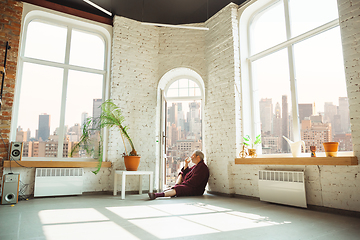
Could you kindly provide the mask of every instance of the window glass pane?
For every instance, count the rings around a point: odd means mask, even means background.
[[[284,12],[284,8],[281,1],[272,6],[257,14],[250,26],[251,38],[251,55],[258,53],[268,48],[276,45],[282,42],[286,41],[286,33]]]
[[[198,86],[194,81],[190,80],[189,81],[189,87],[194,88],[194,87],[198,87]]]
[[[25,157],[57,157],[57,144],[58,140],[56,134],[56,130],[59,126],[61,101],[61,93],[63,78],[63,69],[52,67],[29,63],[24,63],[23,66],[20,97],[18,117],[18,127],[16,137],[16,141],[25,142],[24,147],[26,150],[23,155]]]
[[[168,89],[166,96],[169,97],[178,97],[178,89]]]
[[[291,24],[291,28],[292,38],[306,32],[312,29],[320,26],[326,23],[338,18],[337,0],[290,0],[289,6],[291,15],[290,18]]]
[[[24,55],[27,57],[63,63],[65,58],[66,41],[67,33],[67,27],[58,26],[36,21],[31,21],[28,26],[27,31],[25,49]]]
[[[306,146],[306,152],[310,152],[309,146],[316,146],[317,151],[324,151],[322,143],[326,141],[336,141],[340,142],[339,151],[352,151],[349,110],[345,80],[344,66],[342,53],[340,29],[337,27],[294,45],[294,52],[296,67],[300,122],[301,122],[301,134]]]
[[[177,81],[179,82],[179,88],[187,88],[189,86],[188,82],[190,81],[187,79],[181,79]]]
[[[193,96],[201,96],[201,93],[200,88],[195,88],[195,95]]]
[[[189,88],[188,95],[189,96],[195,96],[195,88]]]
[[[185,96],[189,96],[188,88],[184,89],[185,88],[180,88],[179,91],[179,95],[180,97]]]
[[[70,60],[70,64],[85,67],[99,69],[104,69],[104,61],[105,45],[103,39],[97,35],[88,33],[81,31],[73,30],[71,37]]]
[[[257,95],[259,105],[255,106],[257,114],[259,113],[262,141],[262,154],[279,153],[286,153],[290,152],[287,142],[283,139],[282,135],[290,138],[291,120],[291,100],[287,50],[285,49],[253,62],[254,90],[254,95]]]
[[[167,97],[175,97],[194,96],[201,96],[201,92],[199,87],[194,81],[186,79],[180,79],[171,84],[166,94]]]
[[[67,97],[65,118],[66,132],[66,138],[68,141],[64,142],[64,149],[70,150],[72,146],[78,142],[82,134],[82,129],[84,121],[87,117],[99,117],[101,113],[102,93],[103,79],[103,75],[83,72],[75,71],[69,71]],[[92,134],[92,138],[94,146],[98,147],[100,139],[100,131],[94,131]],[[82,148],[72,157],[89,157]]]

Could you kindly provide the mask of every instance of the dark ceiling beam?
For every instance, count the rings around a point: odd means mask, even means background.
[[[72,15],[83,18],[94,21],[110,25],[113,25],[113,21],[112,18],[109,18],[90,13],[76,9],[51,2],[42,0],[23,0],[22,2],[30,3],[31,4],[46,8],[64,13]]]

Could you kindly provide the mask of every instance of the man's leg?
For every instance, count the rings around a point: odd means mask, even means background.
[[[164,196],[167,197],[171,197],[176,195],[176,193],[175,189],[171,189],[169,190],[164,192]]]
[[[170,189],[168,190],[164,191],[166,192],[158,193],[148,193],[150,200],[153,200],[157,198],[158,197],[171,197],[176,195],[176,193],[175,189]]]

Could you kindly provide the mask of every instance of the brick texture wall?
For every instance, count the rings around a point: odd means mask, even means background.
[[[22,4],[20,1],[8,0],[0,0],[0,65],[4,66],[6,41],[8,41],[11,48],[8,52],[7,56],[6,73],[4,84],[0,117],[0,132],[2,139],[0,142],[0,157],[1,161],[0,180],[0,186],[2,182],[3,169],[2,160],[7,160],[8,153],[7,152],[9,144],[9,139],[14,92],[15,84],[18,53],[20,35],[22,11]]]
[[[114,20],[113,40],[112,63],[111,98],[122,108],[126,118],[126,122],[130,129],[129,133],[141,158],[139,170],[155,170],[156,162],[156,124],[157,90],[159,81],[162,75],[172,69],[180,67],[185,67],[193,69],[205,78],[205,31],[171,28],[161,28],[153,26],[142,25],[140,22],[116,16]],[[121,143],[121,138],[117,131],[112,131],[110,135],[108,155],[110,160],[114,162],[114,166],[119,169],[125,169],[121,154],[125,151]],[[136,190],[138,186],[138,181],[136,176],[127,182],[127,190]],[[143,179],[145,187],[147,179]]]
[[[163,76],[167,72],[172,69],[180,67],[184,67],[189,68],[197,72],[205,80],[206,76],[205,47],[205,35],[207,31],[200,30],[186,29],[172,28],[164,27],[159,29],[159,52],[158,56],[159,64],[159,77]],[[191,26],[203,27],[203,24],[192,24]]]
[[[205,115],[204,123],[207,161],[210,171],[209,186],[209,190],[217,192],[232,193],[233,191],[231,172],[231,163],[234,159],[236,148],[236,131],[235,96],[236,92],[235,85],[237,79],[239,79],[239,57],[238,46],[238,34],[237,11],[238,6],[234,4],[230,4],[206,22],[206,27],[211,28],[206,34],[206,55],[207,73],[206,92]]]
[[[155,150],[156,99],[158,76],[158,66],[159,32],[157,27],[142,25],[137,21],[117,16],[114,18],[113,31],[112,66],[111,89],[111,97],[122,110],[129,128],[129,134],[132,139],[136,149],[141,158],[139,170],[155,170]],[[111,131],[109,141],[108,157],[114,164],[117,169],[125,169],[124,162],[122,156],[124,149],[119,131]],[[136,190],[138,185],[138,177],[135,176],[127,181],[127,190]],[[130,146],[127,147],[129,153]]]

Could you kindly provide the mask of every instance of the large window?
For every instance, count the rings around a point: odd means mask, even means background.
[[[83,24],[79,21],[56,16],[48,13],[42,13],[24,19],[23,35],[20,54],[17,87],[14,107],[13,130],[12,138],[17,142],[23,142],[23,158],[40,158],[46,160],[60,159],[69,157],[72,146],[78,142],[82,134],[82,126],[88,117],[97,116],[102,112],[99,107],[105,97],[105,91],[107,72],[107,38],[102,32],[90,27],[88,22]],[[81,150],[73,157],[88,158],[93,158]],[[100,131],[93,131],[93,141],[100,141]]]
[[[252,133],[253,136],[261,134],[262,138],[262,154],[287,153],[291,151],[283,136],[295,141],[304,140],[306,147],[302,152],[310,152],[310,146],[316,146],[318,151],[323,151],[322,142],[335,141],[340,142],[339,151],[352,151],[348,100],[347,96],[341,40],[338,18],[337,0],[287,0],[269,1],[263,0],[263,5],[254,12],[247,25],[249,53],[247,57],[249,68],[251,109],[254,109],[251,118],[254,125]]]

